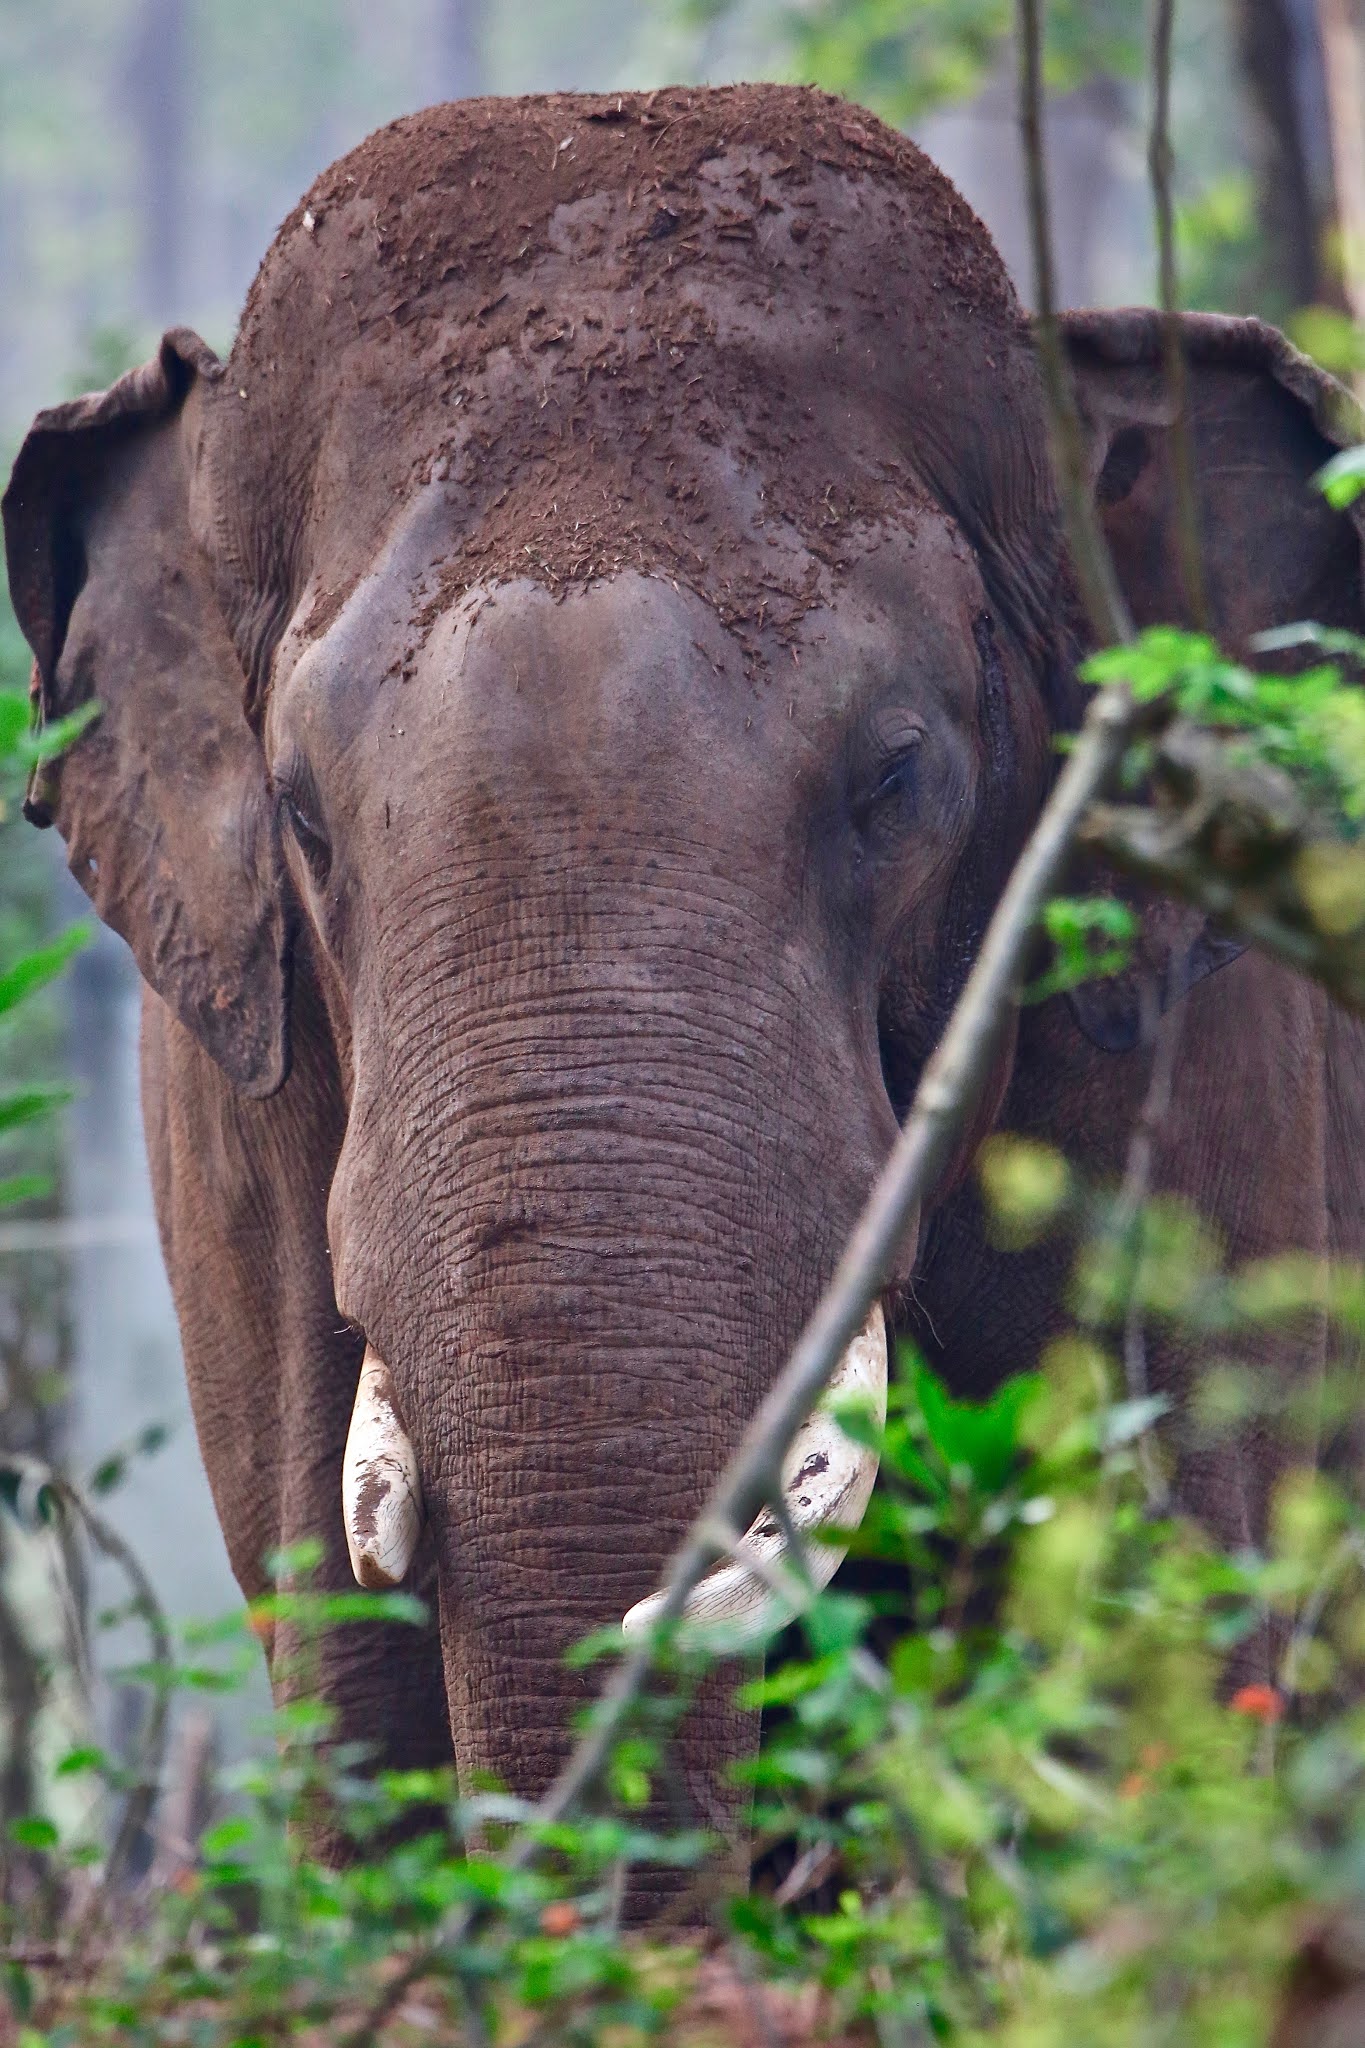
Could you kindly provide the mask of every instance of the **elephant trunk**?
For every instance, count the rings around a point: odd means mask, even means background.
[[[600,1674],[569,1669],[564,1655],[579,1638],[620,1621],[652,1589],[759,1401],[786,1346],[795,1278],[782,1273],[775,1244],[759,1250],[740,1220],[757,1190],[729,1199],[719,1180],[687,1193],[681,1160],[646,1171],[617,1162],[612,1185],[548,1141],[523,1159],[536,1196],[511,1220],[485,1225],[479,1276],[461,1302],[445,1399],[415,1423],[440,1569],[443,1653],[457,1758],[464,1781],[485,1772],[529,1797],[541,1791],[563,1759],[575,1711],[594,1696]],[[719,1692],[692,1716],[682,1741],[683,1777],[696,1800],[715,1797],[715,1769],[741,1753],[754,1734]],[[548,1171],[552,1152],[561,1152],[561,1174]]]
[[[414,1537],[406,1451],[387,1431],[396,1412],[409,1435],[439,1576],[442,1657],[457,1767],[465,1785],[491,1777],[521,1796],[539,1795],[564,1759],[576,1711],[594,1697],[600,1677],[564,1661],[575,1642],[622,1619],[650,1594],[778,1371],[833,1267],[895,1128],[880,1085],[874,1028],[863,1047],[830,1001],[819,1014],[817,973],[791,948],[765,968],[752,926],[713,938],[698,987],[696,952],[660,949],[656,933],[587,932],[578,950],[539,944],[534,931],[497,939],[500,986],[490,997],[478,928],[466,920],[459,959],[407,971],[423,1003],[386,1002],[386,1033],[357,1037],[356,1086],[330,1213],[339,1300],[392,1378],[363,1391],[352,1433],[352,1503],[359,1510],[367,1464],[371,1526],[351,1525],[353,1560],[389,1571]],[[680,1737],[678,1786],[703,1825],[716,1818],[717,1786],[757,1733],[720,1685],[705,1690]],[[378,1475],[392,1475],[393,1537],[380,1558]]]

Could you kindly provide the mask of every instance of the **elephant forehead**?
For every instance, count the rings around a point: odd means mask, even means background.
[[[488,582],[530,575],[557,594],[630,568],[692,584],[756,657],[765,631],[791,632],[880,528],[913,525],[927,507],[946,505],[973,530],[1001,528],[992,558],[1015,565],[1030,558],[1025,528],[1046,512],[1034,372],[1019,309],[987,235],[944,178],[902,137],[820,95],[768,87],[608,101],[578,97],[433,109],[383,132],[328,172],[282,230],[252,293],[215,415],[214,469],[232,500],[237,561],[281,574],[275,535],[291,535],[276,615],[291,615],[306,583],[318,631],[370,571],[396,506],[437,478],[446,480],[453,528],[435,601]]]
[[[286,651],[268,725],[272,751],[296,739],[310,754],[339,757],[386,732],[452,737],[466,762],[533,760],[542,779],[587,773],[603,786],[646,769],[682,776],[693,762],[717,789],[736,760],[763,751],[769,806],[784,785],[796,796],[804,776],[824,777],[849,731],[891,700],[960,724],[974,719],[977,670],[972,628],[985,598],[975,556],[945,514],[923,519],[913,531],[888,530],[833,581],[825,599],[784,633],[767,632],[760,652],[706,593],[664,571],[626,568],[555,591],[533,577],[485,581],[444,594],[442,544],[449,520],[439,486],[432,486],[403,518],[372,572],[362,580],[320,636],[309,634],[310,604]]]

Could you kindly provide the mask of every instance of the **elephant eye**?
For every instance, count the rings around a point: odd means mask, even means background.
[[[286,785],[279,790],[279,802],[281,814],[294,838],[315,881],[321,884],[326,880],[331,864],[331,848],[325,832],[315,821],[313,804],[294,787]]]
[[[910,743],[899,747],[882,762],[869,791],[859,808],[862,823],[869,826],[880,817],[888,817],[900,808],[912,806],[917,793],[919,770],[920,736],[916,735]]]
[[[917,779],[919,749],[917,744],[904,750],[885,767],[873,791],[871,801],[874,806],[914,795]]]

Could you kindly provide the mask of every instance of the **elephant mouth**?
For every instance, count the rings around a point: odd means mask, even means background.
[[[848,1547],[830,1539],[807,1546],[801,1539],[830,1529],[851,1533],[863,1519],[880,1462],[876,1450],[845,1433],[836,1416],[838,1404],[856,1401],[882,1425],[887,1405],[888,1353],[885,1319],[880,1302],[874,1302],[862,1328],[844,1351],[824,1397],[794,1437],[783,1462],[777,1507],[766,1507],[690,1594],[681,1616],[684,1629],[724,1627],[764,1630],[795,1611],[833,1576]],[[342,1500],[346,1540],[354,1577],[362,1587],[380,1591],[401,1585],[412,1563],[424,1525],[424,1503],[416,1453],[398,1408],[391,1373],[372,1346],[366,1345],[343,1461]],[[633,1605],[621,1624],[627,1637],[648,1631],[664,1607],[666,1594],[660,1591]]]

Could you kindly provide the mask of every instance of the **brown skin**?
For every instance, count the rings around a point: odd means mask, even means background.
[[[528,1793],[545,1785],[587,1684],[559,1653],[647,1593],[829,1277],[1051,774],[1051,735],[1076,717],[1076,634],[1029,335],[983,230],[910,144],[817,94],[753,88],[624,100],[473,103],[397,123],[323,177],[267,257],[225,375],[192,336],[168,336],[158,364],[36,423],[5,499],[11,580],[49,716],[98,694],[102,720],[32,796],[147,977],[143,1079],[154,1181],[201,1442],[239,1580],[256,1592],[267,1548],[322,1531],[328,1583],[345,1584],[338,1469],[364,1332],[391,1367],[422,1472],[431,1522],[417,1578],[438,1593],[438,1634],[350,1634],[331,1645],[325,1683],[344,1727],[399,1763],[454,1756]],[[1000,1114],[1114,1163],[1144,1084],[1146,1054],[1096,1051],[1131,1034],[1132,988],[1032,1013],[1001,1056],[930,1227],[916,1289],[961,1385],[1013,1368],[1057,1317],[1055,1274],[1004,1264],[982,1244],[964,1181],[974,1143]],[[1207,478],[1215,588],[1233,633],[1305,612],[1359,622],[1359,540],[1306,487],[1329,447],[1316,384],[1261,329],[1190,327],[1212,425]],[[1276,1182],[1239,1161],[1232,987],[1274,974],[1247,960],[1201,983],[1186,1008],[1199,1062],[1181,1076],[1200,1141],[1173,1147],[1169,1171],[1228,1220],[1234,1251],[1299,1230],[1331,1178],[1349,1231],[1362,1208],[1340,1145],[1299,1142],[1331,1089],[1353,1158],[1363,1059],[1305,991],[1267,996],[1263,1093],[1297,1061],[1306,1079],[1276,1098]],[[1140,318],[1075,331],[1099,490],[1136,603],[1176,609],[1162,490],[1164,428]],[[691,1719],[682,1766],[699,1806],[754,1731],[717,1693]],[[1282,429],[1267,503],[1243,481],[1266,442],[1265,408]],[[1160,974],[1172,933],[1151,917],[1146,957]],[[1185,927],[1198,979],[1224,956]],[[908,1302],[913,1246],[887,1300]]]

